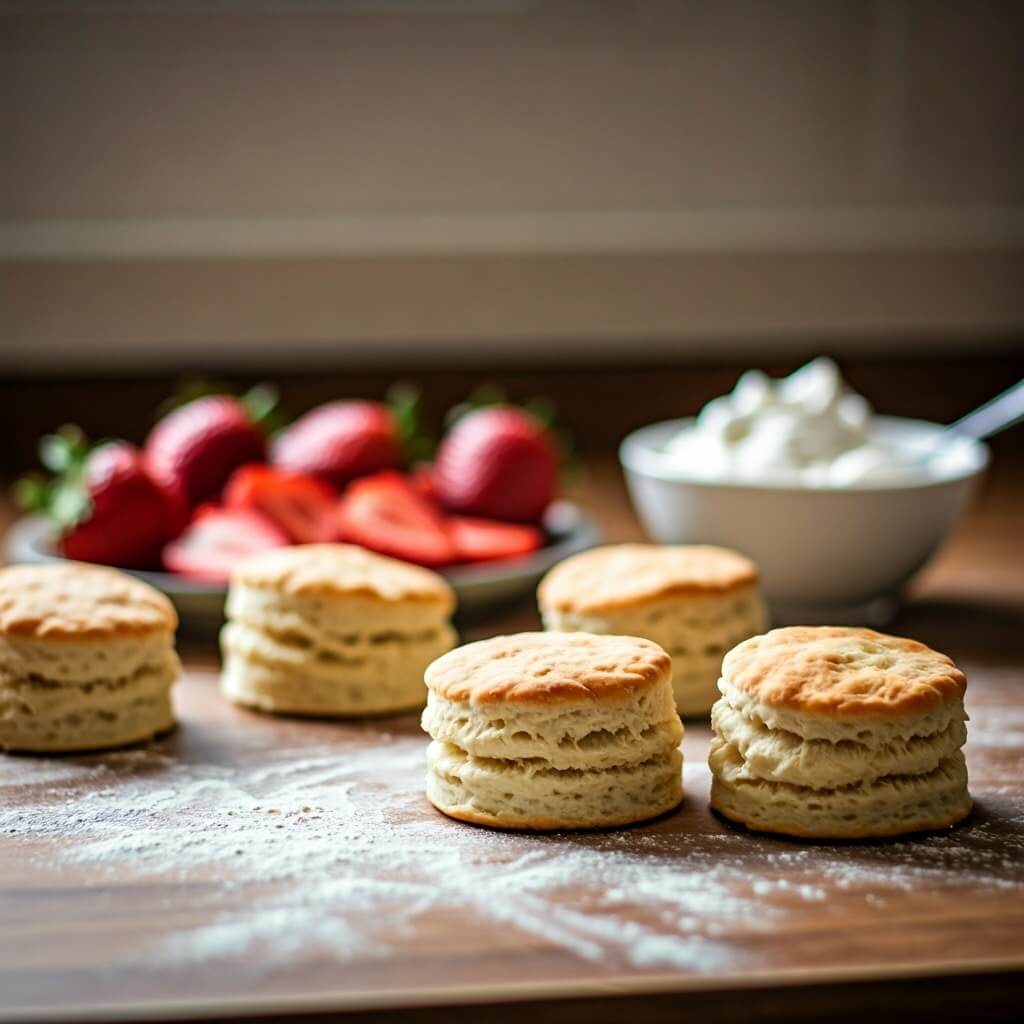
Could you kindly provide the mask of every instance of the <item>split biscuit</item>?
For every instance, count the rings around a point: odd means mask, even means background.
[[[642,638],[546,632],[501,636],[460,647],[431,664],[425,676],[429,694],[421,724],[433,739],[428,750],[427,796],[438,809],[456,819],[500,828],[538,830],[607,827],[646,820],[676,808],[682,799],[682,726],[676,713],[670,681],[671,660],[659,646]]]
[[[766,613],[759,591],[756,565],[729,549],[710,546],[664,546],[640,544],[623,544],[596,548],[565,560],[549,572],[539,586],[538,599],[545,629],[642,636],[662,646],[672,657],[674,690],[678,712],[684,716],[705,716],[718,696],[717,685],[723,656],[732,646],[766,628]]]
[[[965,677],[949,658],[916,641],[889,636],[866,629],[831,627],[789,627],[747,640],[725,656],[720,683],[721,697],[712,710],[713,739],[709,759],[712,775],[711,806],[722,814],[753,829],[810,838],[871,838],[942,828],[964,819],[971,807],[962,747],[966,739]]]
[[[169,690],[181,671],[173,640],[178,618],[168,599],[146,583],[112,568],[76,563],[0,568],[0,750],[27,752],[71,752],[111,748],[145,740],[174,726]]]
[[[223,655],[222,692],[233,702],[267,712],[317,716],[362,716],[406,711],[421,708],[427,696],[422,677],[427,665],[454,645],[456,637],[448,619],[456,603],[450,587],[437,573],[349,545],[323,544],[278,548],[247,559],[232,576],[226,607],[227,621],[220,636]]]

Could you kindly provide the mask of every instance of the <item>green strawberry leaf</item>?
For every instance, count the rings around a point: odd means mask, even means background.
[[[452,407],[445,416],[444,420],[445,428],[450,430],[457,421],[469,413],[486,407],[510,404],[504,389],[497,385],[490,383],[481,385],[474,389],[466,399]]]
[[[23,477],[15,484],[15,499],[25,511],[44,513],[63,533],[89,516],[92,507],[85,479],[86,460],[91,449],[84,432],[76,425],[66,424],[53,433],[42,437],[39,444],[39,457],[45,468],[53,475],[50,479],[36,472]]]
[[[58,482],[52,490],[49,505],[49,516],[63,529],[68,529],[88,518],[92,507],[87,491],[80,479],[67,478]]]
[[[270,436],[286,426],[290,420],[279,405],[280,396],[278,387],[268,382],[262,382],[252,387],[238,397],[253,423],[261,427],[266,435]],[[169,413],[197,399],[219,395],[237,396],[237,387],[204,378],[187,378],[179,385],[174,394],[159,404],[156,411],[156,420],[161,419]]]
[[[400,444],[407,464],[413,464],[429,460],[432,456],[437,444],[436,439],[426,432],[422,424],[422,413],[421,392],[418,386],[408,381],[398,381],[387,391],[386,400],[394,420]]]
[[[40,512],[46,510],[48,506],[50,487],[41,474],[35,473],[24,476],[16,481],[14,487],[14,498],[18,506],[26,512]]]
[[[156,409],[156,420],[160,420],[169,413],[199,398],[226,393],[226,389],[206,378],[197,377],[181,380],[174,393],[159,403]]]
[[[252,387],[241,396],[240,400],[245,407],[251,420],[263,429],[268,436],[277,432],[287,424],[288,418],[280,408],[280,392],[276,385],[264,382]]]
[[[80,466],[88,452],[88,445],[84,434],[79,427],[71,424],[65,424],[54,433],[41,438],[38,451],[40,460],[45,467],[54,473],[61,474],[69,472]]]
[[[557,406],[553,400],[545,396],[536,396],[529,399],[521,407],[542,426],[551,432],[556,432]]]

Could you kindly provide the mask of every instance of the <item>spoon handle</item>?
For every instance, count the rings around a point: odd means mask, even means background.
[[[979,440],[993,435],[1014,425],[1024,419],[1024,378],[1022,380],[997,396],[948,426],[947,431],[958,435],[971,437]]]

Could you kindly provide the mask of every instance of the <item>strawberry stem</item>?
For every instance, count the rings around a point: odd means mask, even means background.
[[[504,389],[492,383],[486,383],[475,388],[466,399],[452,407],[445,416],[444,422],[447,429],[451,429],[458,420],[469,413],[481,408],[510,404]]]
[[[412,464],[428,460],[432,457],[437,444],[436,439],[429,435],[422,426],[422,413],[421,392],[418,386],[408,381],[399,381],[389,388],[386,395],[386,401],[392,415],[406,464]]]
[[[174,393],[159,403],[156,409],[156,419],[160,420],[172,411],[197,399],[211,395],[225,393],[225,389],[208,379],[198,377],[183,379],[178,385]]]
[[[253,423],[259,426],[268,437],[283,428],[289,421],[279,404],[280,394],[277,386],[268,382],[263,382],[253,386],[238,398]],[[200,398],[223,395],[233,397],[237,394],[237,389],[218,382],[202,378],[185,379],[173,395],[161,402],[157,408],[157,421],[169,413]]]
[[[284,427],[289,420],[280,407],[280,392],[276,385],[264,382],[253,386],[239,398],[253,423],[260,427],[269,436]]]
[[[38,472],[23,476],[14,483],[14,498],[18,506],[26,512],[37,512],[44,511],[47,507],[49,487],[46,480]]]
[[[82,430],[74,424],[63,424],[55,433],[41,437],[38,448],[39,458],[44,467],[56,474],[67,473],[81,466],[88,452],[88,443]]]
[[[63,529],[68,529],[87,518],[91,511],[92,505],[86,488],[80,476],[76,474],[74,478],[65,478],[58,481],[51,490],[48,508],[49,517]]]

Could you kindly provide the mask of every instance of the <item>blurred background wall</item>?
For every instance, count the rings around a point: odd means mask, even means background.
[[[1024,4],[929,0],[626,3],[543,0],[167,3],[0,3],[0,370],[17,376],[231,367],[242,372],[322,366],[523,365],[794,357],[824,348],[850,355],[1019,352],[1024,316]]]

